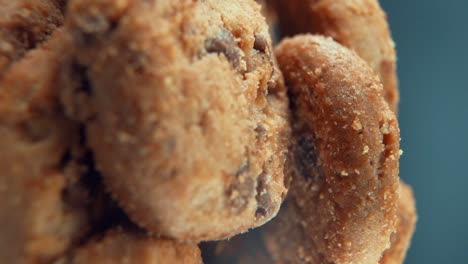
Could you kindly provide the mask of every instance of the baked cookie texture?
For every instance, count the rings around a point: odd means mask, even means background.
[[[133,263],[146,264],[159,263],[202,264],[202,262],[199,248],[194,244],[188,244],[165,239],[158,239],[149,237],[134,230],[125,229],[120,227],[115,227],[104,234],[93,239],[84,245],[76,249],[68,256],[56,261],[56,264],[87,264],[91,263],[110,264],[122,264]]]
[[[286,204],[277,217],[267,227],[265,238],[268,249],[277,263],[377,263],[385,249],[390,247],[390,236],[396,229],[397,217],[396,213],[399,187],[398,172],[400,151],[399,146],[399,130],[396,118],[383,98],[381,85],[378,78],[367,64],[353,52],[336,43],[330,38],[308,35],[301,35],[283,41],[276,49],[275,53],[291,97],[293,135],[296,141],[292,147],[289,168],[293,178]]]
[[[269,224],[247,233],[236,236],[228,240],[206,243],[201,245],[203,252],[203,259],[205,264],[225,263],[226,264],[263,264],[296,263],[309,263],[307,258],[304,259],[294,258],[277,259],[273,260],[266,247],[265,241],[271,241],[275,239],[269,231]],[[396,232],[391,235],[391,247],[383,252],[383,256],[378,263],[383,264],[399,264],[404,263],[405,256],[410,244],[411,238],[414,232],[417,218],[414,197],[410,186],[400,180],[400,196],[398,202],[397,214],[398,218],[397,223]],[[293,241],[298,241],[298,239],[304,239],[300,233],[300,229],[294,228],[290,225],[286,225],[289,229],[284,232],[288,234],[288,238]],[[289,210],[284,207],[280,210],[280,214]],[[285,254],[284,249],[280,254]],[[301,253],[300,247],[297,253]]]
[[[20,58],[29,50],[35,47],[46,40],[49,36],[63,21],[63,17],[62,10],[64,1],[54,0],[0,0],[0,78],[12,63]]]
[[[288,101],[284,87],[276,85],[279,73],[274,66],[270,36],[259,6],[252,0],[220,1],[106,1],[77,0],[70,1],[65,25],[73,36],[75,45],[68,68],[63,72],[71,72],[73,77],[62,97],[68,115],[83,122],[86,127],[88,144],[93,150],[98,169],[102,172],[106,185],[115,198],[135,222],[153,233],[188,241],[214,240],[226,238],[264,223],[275,216],[286,193],[283,171],[289,138]]]
[[[8,260],[12,263],[42,263],[48,261],[67,249],[74,239],[78,238],[86,225],[86,214],[80,204],[73,205],[65,201],[67,197],[74,180],[78,177],[68,165],[66,158],[71,139],[75,137],[74,124],[61,115],[57,95],[56,79],[61,55],[60,49],[63,40],[61,32],[57,31],[47,44],[29,52],[19,61],[10,66],[6,74],[0,78],[0,150],[0,199],[2,203],[0,210],[0,259]]]
[[[392,39],[386,15],[377,0],[271,0],[277,9],[280,23],[281,33],[288,36],[292,36],[301,33],[309,33],[322,34],[330,37],[347,47],[356,51],[358,55],[364,59],[379,76],[383,84],[385,98],[389,104],[391,110],[396,113],[399,99],[398,82],[396,68],[396,58],[395,45]]]
[[[291,258],[273,260],[270,254],[266,248],[265,241],[271,241],[275,239],[268,230],[270,224],[266,224],[265,226],[258,228],[247,233],[236,236],[228,240],[205,243],[201,244],[203,260],[205,264],[213,264],[217,263],[232,264],[268,264],[291,263],[310,263],[307,259]],[[398,218],[396,232],[391,235],[391,247],[383,252],[383,256],[378,263],[383,264],[399,264],[404,263],[404,258],[409,247],[411,238],[414,231],[417,218],[414,197],[410,186],[400,181],[400,195],[397,212]],[[301,239],[300,229],[289,226],[291,229],[285,231],[291,240]],[[288,210],[283,207],[280,212],[280,214]],[[302,249],[299,248],[299,254]],[[286,253],[282,250],[282,254]]]
[[[91,154],[83,145],[83,132],[79,125],[65,116],[59,100],[60,89],[59,74],[63,62],[62,58],[69,44],[67,35],[62,29],[56,29],[48,40],[36,48],[27,52],[22,58],[12,64],[0,79],[0,157],[0,198],[2,202],[0,210],[0,258],[11,263],[49,263],[90,234],[106,228],[114,221],[123,218],[120,210],[105,192],[98,173],[94,167]]]
[[[400,196],[398,206],[398,220],[396,233],[392,234],[391,240],[392,242],[391,248],[384,252],[383,256],[379,263],[382,264],[399,264],[403,263],[408,249],[410,245],[411,239],[415,229],[417,218],[414,196],[410,186],[401,181],[400,182]]]

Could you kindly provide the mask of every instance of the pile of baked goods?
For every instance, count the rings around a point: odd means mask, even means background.
[[[6,263],[75,264],[94,263],[402,263],[415,226],[416,214],[411,188],[399,180],[400,135],[396,115],[398,99],[395,52],[385,15],[377,0],[176,0],[0,0],[0,234],[0,259]],[[279,44],[272,44],[272,34]]]

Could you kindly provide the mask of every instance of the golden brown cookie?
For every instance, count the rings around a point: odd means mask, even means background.
[[[151,264],[155,263],[168,264],[201,264],[202,262],[199,247],[194,244],[187,244],[165,239],[157,239],[132,231],[117,227],[107,232],[103,237],[99,237],[92,240],[81,247],[73,251],[70,256],[61,259],[55,264],[87,264],[91,263],[108,264]]]
[[[391,110],[396,111],[399,99],[398,82],[396,70],[396,60],[395,45],[392,39],[389,28],[386,15],[379,4],[378,0],[272,0],[276,5],[278,12],[280,23],[281,33],[291,36],[300,33],[316,33],[330,36],[337,41],[346,46],[356,51],[374,70],[379,76],[383,84],[385,98],[389,104]]]
[[[391,248],[384,252],[383,256],[379,263],[382,264],[401,264],[404,260],[411,241],[412,236],[414,232],[417,219],[415,202],[412,190],[410,186],[401,181],[400,182],[400,197],[398,205],[398,220],[396,233],[392,234],[391,240],[392,240]]]
[[[62,1],[56,0],[0,0],[0,78],[11,63],[22,57],[26,51],[32,49],[46,40],[51,33],[62,23],[63,17],[61,10],[64,7]]]
[[[277,263],[377,263],[385,249],[390,246],[390,235],[395,231],[397,218],[396,211],[398,199],[399,128],[394,114],[389,108],[382,95],[382,86],[370,67],[353,52],[328,38],[309,35],[302,35],[283,41],[277,48],[275,53],[290,93],[293,117],[292,122],[294,143],[291,152],[291,162],[289,166],[293,177],[287,202],[278,215],[267,227],[265,238],[268,249]]]
[[[59,98],[58,74],[67,45],[66,34],[58,29],[46,43],[35,49],[30,51],[20,60],[12,64],[0,79],[0,231],[0,259],[13,263],[47,263],[62,253],[88,233],[110,225],[108,216],[114,219],[120,218],[120,212],[103,190],[99,176],[93,166],[91,154],[82,146],[83,136],[77,124],[64,116]]]
[[[67,192],[68,184],[65,171],[69,142],[76,136],[74,124],[59,113],[60,106],[58,102],[56,80],[61,54],[59,50],[63,42],[63,32],[57,32],[46,45],[29,52],[22,59],[11,66],[3,77],[0,77],[0,150],[0,228],[0,259],[9,260],[13,263],[42,263],[63,252],[80,233],[86,224],[84,213],[80,208],[74,208],[63,200]]]
[[[286,192],[283,174],[289,128],[287,117],[287,97],[283,88],[274,85],[279,74],[275,74],[268,28],[257,4],[252,0],[220,1],[106,1],[76,0],[70,1],[66,26],[73,34],[76,45],[68,71],[72,71],[77,79],[63,96],[68,114],[86,123],[88,143],[94,152],[97,165],[109,189],[135,222],[154,233],[184,240],[200,241],[226,238],[264,223],[275,215]]]

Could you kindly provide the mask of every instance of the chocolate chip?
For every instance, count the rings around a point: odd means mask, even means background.
[[[254,44],[253,48],[261,52],[267,53],[266,52],[268,48],[268,43],[266,39],[263,35],[259,34],[256,34],[255,37]]]
[[[263,208],[262,207],[258,207],[255,213],[255,217],[258,218],[265,217],[267,215],[267,211]]]
[[[260,123],[256,125],[258,126],[253,130],[255,131],[257,135],[257,139],[259,139],[265,137],[267,135],[267,131],[265,127],[264,128],[263,124]]]
[[[247,177],[242,180],[244,181],[239,181],[230,186],[227,192],[228,199],[228,203],[235,213],[239,213],[246,209],[248,204],[248,200],[253,196],[255,186],[254,185],[254,181],[251,177]]]
[[[266,181],[267,181],[267,173],[263,173],[258,176],[257,181],[257,187],[256,191],[257,191],[256,197],[257,203],[257,209],[255,213],[256,218],[264,217],[272,214],[275,207],[271,199],[271,198]]]
[[[323,177],[323,173],[318,163],[317,152],[312,135],[303,133],[298,136],[298,137],[294,152],[294,158],[297,169],[300,174],[306,179],[315,179]]]
[[[266,181],[267,179],[267,174],[263,172],[258,176],[257,181],[257,195],[260,194],[267,189]]]
[[[237,171],[234,174],[234,176],[239,177],[249,171],[249,165],[248,161],[244,161]]]
[[[19,27],[19,28],[15,30],[18,32],[13,32],[13,34],[17,35],[17,39],[21,41],[19,42],[24,46],[26,50],[30,50],[36,48],[37,44],[41,43],[41,39],[37,37],[37,35],[31,28],[25,27]]]
[[[149,66],[150,62],[150,59],[148,55],[143,52],[137,51],[130,51],[129,53],[131,54],[128,60],[128,63],[131,68],[136,73],[140,74],[144,73]]]
[[[239,47],[237,45],[235,38],[231,32],[226,30],[227,29],[222,29],[218,35],[211,39],[205,40],[205,48],[208,53],[213,53],[224,54],[230,63],[237,69],[240,65],[241,55]]]

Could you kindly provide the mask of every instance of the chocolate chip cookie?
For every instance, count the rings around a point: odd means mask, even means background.
[[[24,57],[13,63],[0,78],[0,150],[0,198],[1,202],[0,211],[0,259],[7,260],[11,263],[49,263],[92,232],[105,228],[121,216],[121,211],[104,191],[99,174],[94,167],[92,155],[83,145],[85,135],[79,124],[65,116],[59,98],[60,89],[59,80],[59,70],[63,63],[62,59],[69,45],[67,34],[62,29],[57,29],[46,42],[27,52]]]
[[[291,170],[293,177],[287,201],[277,217],[267,227],[265,236],[267,247],[275,260],[281,263],[377,263],[385,249],[390,246],[390,235],[396,230],[399,181],[398,182],[399,146],[399,130],[397,120],[383,97],[382,86],[370,67],[353,52],[335,42],[330,38],[308,35],[301,35],[283,41],[277,48],[275,53],[290,93],[293,118],[292,122],[294,142],[291,153]]]
[[[392,39],[386,15],[379,4],[378,0],[355,0],[351,1],[345,0],[271,0],[276,6],[279,16],[281,32],[286,35],[292,35],[300,33],[311,33],[322,34],[330,37],[349,48],[355,50],[374,70],[379,76],[383,84],[385,98],[389,104],[391,110],[396,112],[399,99],[398,82],[396,68],[396,58],[395,45]]]
[[[275,216],[286,193],[283,170],[289,137],[288,102],[284,87],[276,84],[279,76],[273,61],[270,35],[259,6],[252,0],[220,1],[107,1],[76,0],[69,3],[65,26],[72,33],[75,45],[68,69],[63,70],[74,76],[62,98],[68,115],[85,123],[88,144],[93,151],[97,166],[102,173],[108,189],[136,223],[154,233],[178,239],[195,241],[223,239],[262,224]]]
[[[294,259],[297,261],[292,263],[292,258],[273,258],[266,248],[265,241],[270,241],[270,244],[274,244],[274,238],[269,231],[269,223],[262,227],[241,235],[236,236],[229,240],[206,243],[201,245],[204,264],[213,264],[217,263],[230,264],[249,264],[254,263],[258,264],[301,263],[317,263],[312,261],[312,258]],[[403,263],[416,223],[416,211],[414,197],[410,186],[400,180],[400,193],[397,212],[398,218],[396,232],[391,235],[391,247],[384,252],[382,257],[378,263],[383,264],[399,264]],[[288,240],[293,241],[299,239],[305,239],[301,235],[299,228],[295,228],[286,223],[285,228],[291,228],[291,230],[286,230],[282,233],[288,234],[284,241]],[[282,248],[281,254],[274,254],[277,256],[286,255],[293,256],[296,254],[304,254],[300,247],[295,251],[289,252]],[[289,209],[282,208],[279,214],[282,214]],[[286,260],[290,262],[283,262]]]

